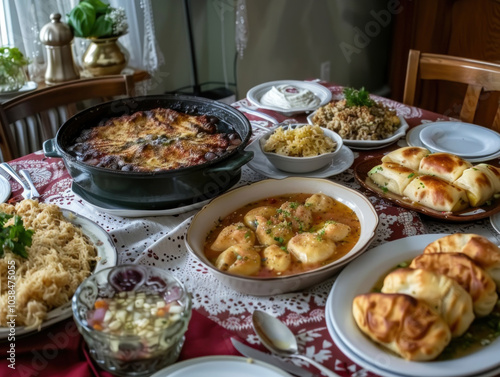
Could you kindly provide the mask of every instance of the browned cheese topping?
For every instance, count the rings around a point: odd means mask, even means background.
[[[198,165],[219,157],[238,146],[242,141],[237,133],[218,133],[216,125],[218,119],[204,115],[190,115],[170,109],[157,108],[149,111],[139,111],[135,113],[105,120],[97,126],[83,131],[71,148],[79,160],[94,166],[127,171],[160,171],[178,169]]]

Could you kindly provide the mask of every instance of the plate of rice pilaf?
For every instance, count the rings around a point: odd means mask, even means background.
[[[321,107],[307,117],[309,125],[318,125],[336,132],[342,137],[344,144],[352,148],[369,149],[381,148],[393,143],[405,135],[409,127],[404,118],[398,116],[395,110],[391,109],[387,106],[370,98],[368,93],[363,89],[357,91],[353,89],[347,88],[343,91],[346,98],[337,101],[333,101]]]

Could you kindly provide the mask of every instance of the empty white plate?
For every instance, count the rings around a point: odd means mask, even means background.
[[[420,132],[420,138],[424,145],[434,151],[450,153],[460,156],[467,157],[478,157],[490,155],[500,151],[500,135],[494,131],[477,125],[467,123],[452,121],[436,122],[431,124]]]
[[[2,203],[6,202],[9,198],[11,194],[11,188],[10,184],[6,178],[4,176],[0,175],[0,203]]]
[[[426,148],[428,148],[422,141],[420,137],[420,133],[426,128],[434,124],[435,123],[424,123],[412,128],[407,132],[406,137],[406,141],[409,146],[416,146]],[[498,152],[488,155],[477,157],[470,157],[460,156],[463,158],[472,163],[483,162],[492,160],[500,157],[500,150]],[[433,152],[433,150],[430,151]]]
[[[183,377],[187,376],[194,377],[253,377],[257,376],[264,377],[291,377],[289,374],[269,364],[257,360],[236,356],[207,356],[182,361],[174,364],[153,374],[151,377]]]

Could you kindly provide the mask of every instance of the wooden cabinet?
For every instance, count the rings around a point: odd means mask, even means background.
[[[500,0],[401,0],[401,12],[397,14],[394,20],[393,46],[390,64],[389,79],[393,98],[398,101],[402,100],[407,61],[409,49],[416,49],[422,52],[427,52],[452,55],[500,63]],[[466,90],[465,85],[441,82],[425,82],[417,96],[417,106],[450,116],[458,118],[462,101]],[[483,93],[480,100],[474,123],[478,124],[487,125],[492,123],[500,98],[499,93]]]

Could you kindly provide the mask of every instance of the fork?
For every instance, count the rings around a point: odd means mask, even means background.
[[[22,198],[29,199],[33,198],[32,193],[30,188],[21,178],[17,173],[8,163],[4,162],[0,164],[0,168],[1,168],[17,181],[22,187],[23,188],[23,192],[21,194]]]
[[[21,168],[20,173],[26,180],[27,181],[30,188],[31,198],[30,196],[31,199],[40,197],[40,195],[35,186],[31,178],[29,171],[26,169],[22,169]]]

